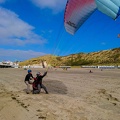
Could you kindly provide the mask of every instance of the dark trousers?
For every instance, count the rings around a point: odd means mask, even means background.
[[[47,95],[48,93],[47,88],[42,84],[38,84],[38,91],[39,89],[41,92],[41,88],[43,88]]]
[[[36,90],[33,89],[33,94],[39,94],[41,90],[42,87],[46,93],[47,95],[48,93],[47,88],[42,84],[38,84],[38,89]]]

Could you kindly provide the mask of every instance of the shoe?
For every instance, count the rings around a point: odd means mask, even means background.
[[[25,92],[28,94],[30,94],[30,92]]]

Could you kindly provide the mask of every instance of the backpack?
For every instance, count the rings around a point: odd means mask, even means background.
[[[34,83],[33,81],[32,86],[33,90],[38,90],[38,86],[39,82],[38,82],[37,78],[38,77],[34,78]]]

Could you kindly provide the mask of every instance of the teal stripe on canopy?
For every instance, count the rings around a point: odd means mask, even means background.
[[[110,0],[119,7],[120,7],[120,0]]]
[[[120,0],[95,0],[97,5],[98,10],[100,10],[100,11],[114,19],[116,19],[117,18],[119,14],[120,4]]]

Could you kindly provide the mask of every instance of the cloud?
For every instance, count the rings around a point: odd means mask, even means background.
[[[8,49],[0,49],[0,61],[7,60],[15,61],[16,60],[26,60],[32,58],[38,57],[44,55],[45,55],[45,53],[33,51],[31,50],[26,51],[22,50],[18,50]]]
[[[0,4],[5,2],[7,0],[0,0]]]
[[[9,44],[10,45],[17,45],[19,46],[24,45],[29,43],[30,44],[42,44],[46,43],[46,40],[40,36],[36,34],[33,32],[34,28],[33,26],[32,26],[20,19],[18,15],[11,11],[4,8],[0,7],[0,44],[2,45],[6,44],[5,45]]]
[[[46,8],[48,8],[52,10],[54,12],[52,13],[57,13],[63,10],[64,10],[67,0],[29,0],[31,1],[37,6],[43,9]]]
[[[104,42],[102,42],[101,45],[106,45],[106,43]]]

